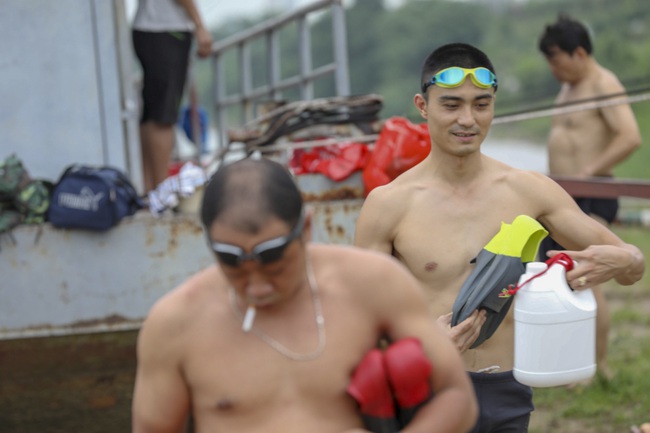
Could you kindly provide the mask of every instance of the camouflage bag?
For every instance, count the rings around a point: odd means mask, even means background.
[[[9,201],[13,199],[18,191],[27,184],[30,180],[29,174],[23,165],[21,161],[14,153],[0,162],[0,201]]]
[[[8,231],[21,224],[39,224],[45,222],[53,186],[51,182],[44,180],[35,180],[30,177],[21,160],[13,154],[0,162],[0,234]]]
[[[46,217],[50,204],[50,200],[53,188],[53,183],[45,180],[32,180],[27,185],[20,189],[14,199],[14,204],[17,210],[24,216],[23,224],[40,224],[46,222]]]

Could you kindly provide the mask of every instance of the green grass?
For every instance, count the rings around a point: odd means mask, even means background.
[[[613,379],[608,381],[598,376],[589,386],[565,387],[535,389],[534,400],[536,408],[531,425],[530,433],[552,433],[572,432],[591,433],[628,432],[631,425],[650,421],[650,271],[646,273],[640,281],[630,286],[621,286],[615,283],[608,283],[604,288],[609,302],[611,322],[608,356],[609,365],[615,375]],[[650,228],[614,226],[613,230],[623,239],[638,246],[646,256],[646,267],[650,268]]]

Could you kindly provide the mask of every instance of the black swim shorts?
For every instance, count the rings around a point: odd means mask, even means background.
[[[576,197],[574,199],[580,208],[588,215],[595,215],[603,219],[608,223],[612,223],[616,218],[619,207],[619,201],[615,198],[592,198]],[[539,248],[538,259],[540,261],[546,261],[548,258],[545,253],[550,250],[564,250],[565,248],[550,237],[546,237],[541,243]]]
[[[158,123],[170,125],[176,123],[186,81],[192,38],[191,32],[148,32],[133,30],[132,34],[135,53],[141,63],[143,74],[141,123],[152,120]]]

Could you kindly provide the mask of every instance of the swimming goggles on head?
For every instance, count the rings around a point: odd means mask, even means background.
[[[301,215],[300,219],[288,235],[275,238],[262,242],[254,246],[251,253],[246,253],[241,247],[230,244],[218,242],[209,242],[211,248],[221,263],[233,267],[238,267],[243,262],[247,260],[254,260],[262,264],[268,264],[277,261],[281,259],[287,246],[302,233],[304,225],[304,215]]]
[[[468,75],[474,85],[480,88],[487,89],[493,86],[496,92],[497,86],[497,80],[495,74],[488,69],[483,67],[468,69],[460,67],[451,67],[443,70],[434,75],[429,82],[422,84],[422,91],[424,94],[431,85],[436,85],[443,88],[454,88],[460,86],[465,80]]]

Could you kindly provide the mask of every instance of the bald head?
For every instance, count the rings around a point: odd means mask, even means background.
[[[201,217],[204,226],[208,231],[213,223],[218,220],[228,224],[237,229],[250,233],[256,233],[269,218],[274,217],[286,222],[291,228],[296,224],[301,214],[303,203],[302,196],[290,173],[282,165],[267,159],[244,159],[220,167],[212,176],[206,188],[202,202]]]

